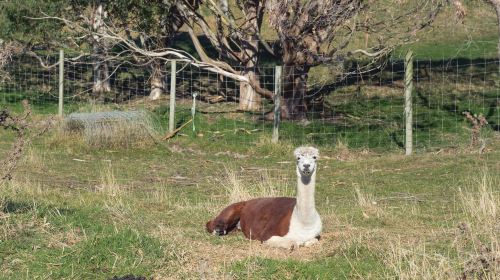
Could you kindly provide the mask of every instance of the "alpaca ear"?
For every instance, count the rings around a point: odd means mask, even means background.
[[[301,151],[302,147],[299,147],[294,150],[294,154],[295,158],[299,157],[301,155]]]
[[[315,157],[319,158],[319,150],[317,148],[311,147],[311,150],[314,156],[317,156]]]

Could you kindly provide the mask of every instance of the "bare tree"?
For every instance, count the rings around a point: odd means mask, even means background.
[[[233,15],[226,0],[208,0],[203,4],[212,12],[216,19],[216,25],[208,24],[205,17],[198,13],[199,0],[172,1],[179,16],[172,17],[172,21],[180,25],[187,22],[187,29],[201,60],[181,51],[167,48],[159,44],[153,44],[149,47],[126,35],[127,31],[105,23],[99,28],[87,28],[76,22],[61,17],[45,16],[40,19],[56,19],[65,23],[71,29],[109,42],[122,51],[115,56],[141,57],[144,61],[164,61],[174,57],[241,82],[240,110],[257,110],[260,105],[259,98],[272,98],[274,93],[260,86],[257,74],[253,68],[259,64],[258,58],[259,46],[273,53],[272,49],[261,39],[260,28],[266,11],[272,28],[276,30],[281,48],[275,52],[285,66],[284,89],[281,105],[282,117],[286,119],[305,119],[311,97],[307,95],[307,84],[309,71],[312,67],[325,63],[334,63],[341,64],[347,58],[368,58],[373,61],[383,58],[398,45],[412,41],[418,31],[430,25],[441,8],[443,0],[429,0],[421,1],[399,0],[397,5],[391,5],[385,1],[351,0],[330,0],[326,1],[314,0],[259,0],[235,1],[243,17],[238,18]],[[195,28],[202,31],[219,54],[218,58],[210,58],[195,33]],[[359,34],[366,35],[370,38],[361,49],[353,43]],[[235,70],[236,65],[243,66],[243,71]],[[168,26],[162,22],[159,26]]]
[[[162,49],[168,47],[173,43],[173,39],[176,34],[178,34],[179,30],[184,24],[184,20],[175,3],[170,3],[168,9],[166,9],[166,13],[161,21],[160,30],[155,36],[147,35],[152,39],[150,45],[154,46],[148,49]],[[152,72],[151,79],[151,88],[150,99],[154,100],[159,98],[165,89],[163,72],[161,60],[156,59],[151,64]],[[188,0],[189,5],[195,8],[199,6],[200,2],[199,0]],[[164,6],[169,1],[163,1]]]
[[[153,50],[164,49],[171,45],[175,36],[184,23],[175,3],[175,1],[149,1],[145,0],[129,1],[124,1],[117,0],[108,2],[107,6],[109,10],[109,21],[115,30],[124,30],[123,35],[127,40],[136,42],[139,47],[148,50]],[[164,77],[165,73],[164,64],[161,59],[155,58],[148,58],[140,56],[133,56],[134,60],[142,65],[147,66],[151,69],[151,75],[149,79],[151,90],[149,96],[151,100],[157,100],[164,92],[165,88]],[[187,2],[196,7],[199,5],[199,0],[194,0]]]
[[[261,87],[257,72],[259,47],[262,43],[268,51],[270,48],[260,39],[260,34],[265,8],[265,0],[258,0],[236,1],[236,7],[243,16],[241,19],[236,19],[234,15],[236,11],[231,10],[227,0],[220,0],[216,1],[208,1],[205,3],[216,19],[216,25],[210,25],[206,22],[206,18],[198,13],[197,8],[178,1],[178,7],[188,24],[189,33],[196,50],[202,60],[207,63],[213,63],[218,64],[225,68],[235,72],[233,66],[240,66],[240,73],[248,82],[240,82],[239,105],[239,109],[245,111],[255,111],[261,109],[261,96],[272,98],[272,92],[262,87]],[[209,40],[212,47],[216,49],[219,55],[217,59],[210,58],[206,53],[205,49],[199,41],[193,30],[196,25]],[[229,63],[221,63],[221,59],[223,61]]]
[[[100,40],[106,40],[120,51],[109,55],[108,60],[113,60],[130,63],[135,59],[141,59],[146,61],[159,60],[163,62],[167,62],[172,59],[176,59],[182,62],[188,63],[194,67],[198,67],[207,71],[219,74],[228,78],[241,82],[250,82],[247,77],[241,75],[226,63],[219,61],[208,59],[201,61],[185,51],[166,47],[167,48],[160,47],[153,49],[145,48],[142,44],[138,44],[135,40],[128,36],[120,29],[105,23],[101,29],[96,31],[81,22],[88,22],[84,15],[79,16],[84,20],[73,20],[63,17],[44,14],[40,17],[29,17],[33,20],[54,20],[60,22],[66,26],[67,30],[71,30],[73,33],[67,35],[73,38],[85,38],[89,36],[98,36]]]
[[[264,9],[263,5],[265,1],[257,0],[249,0],[240,5],[244,14],[245,20],[240,32],[236,32],[237,36],[241,42],[241,50],[239,53],[239,57],[240,63],[243,67],[241,74],[258,83],[258,77],[256,73],[256,68],[258,64],[259,42],[259,36],[263,17]],[[260,96],[250,84],[246,83],[240,83],[239,108],[240,110],[249,111],[255,111],[260,109],[261,104],[261,100]],[[226,15],[230,15],[227,11]]]
[[[286,1],[269,1],[269,18],[271,26],[277,30],[282,49],[282,60],[284,68],[283,102],[281,102],[281,116],[285,119],[303,119],[307,110],[306,96],[308,73],[311,67],[327,62],[332,56],[336,49],[327,54],[323,52],[321,48],[323,43],[331,41],[339,35],[339,30],[348,26],[349,21],[361,10],[361,0],[319,1],[284,0]]]
[[[309,70],[313,67],[325,63],[338,63],[349,57],[360,55],[376,60],[384,57],[393,50],[395,46],[411,41],[418,31],[428,26],[434,19],[442,5],[433,1],[402,1],[396,6],[390,6],[382,1],[377,2],[358,0],[330,0],[326,1],[314,0],[270,0],[268,4],[269,21],[272,27],[277,31],[282,49],[282,60],[284,67],[284,92],[281,104],[281,116],[286,119],[303,119],[308,108],[307,83]],[[364,49],[355,49],[352,43],[361,31],[365,38],[369,35],[374,38],[369,45],[366,39]]]

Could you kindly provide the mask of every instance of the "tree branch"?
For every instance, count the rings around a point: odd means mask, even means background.
[[[77,30],[81,32],[87,33],[93,36],[97,36],[102,39],[108,40],[117,44],[120,44],[132,53],[134,53],[145,57],[161,59],[167,61],[172,58],[189,63],[192,65],[211,72],[218,73],[229,78],[242,82],[250,82],[247,77],[240,75],[225,63],[217,63],[212,60],[208,60],[208,62],[199,61],[185,51],[170,48],[166,48],[155,50],[148,50],[140,47],[133,41],[123,37],[114,32],[107,25],[103,25],[104,28],[99,32],[93,31],[67,19],[59,17],[45,15],[44,17],[32,18],[30,19],[39,20],[57,20],[64,23],[73,30]]]

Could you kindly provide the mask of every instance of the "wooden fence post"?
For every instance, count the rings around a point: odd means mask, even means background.
[[[274,100],[274,116],[273,129],[272,140],[271,138],[272,143],[277,143],[279,139],[279,134],[280,112],[280,101],[282,82],[282,66],[276,66],[275,69],[275,79]]]
[[[405,108],[404,113],[405,111],[405,124],[406,122],[405,129],[406,133],[405,134],[405,155],[412,155],[413,145],[413,140],[412,131],[413,127],[412,108],[412,101],[413,79],[413,54],[411,50],[408,50],[405,59]]]
[[[64,51],[61,49],[59,53],[59,90],[58,109],[58,115],[61,119],[63,116],[63,108],[64,88]]]
[[[173,132],[175,128],[175,108],[176,88],[176,60],[171,60],[171,69],[170,90],[170,99],[169,120],[169,132]]]

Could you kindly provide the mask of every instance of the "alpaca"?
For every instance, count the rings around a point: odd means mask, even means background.
[[[260,241],[270,246],[275,247],[292,249],[301,246],[309,246],[319,241],[322,226],[321,219],[315,208],[315,199],[316,161],[319,155],[318,149],[311,147],[299,147],[294,152],[297,161],[296,168],[298,182],[296,198],[282,197],[270,198],[259,198],[235,203],[228,206],[214,219],[207,222],[206,227],[207,231],[216,235],[225,235],[237,227],[242,230],[246,238]]]

